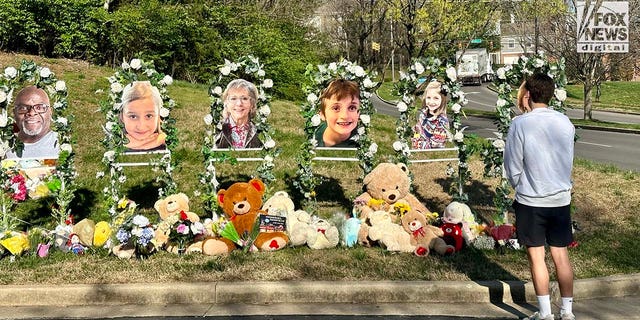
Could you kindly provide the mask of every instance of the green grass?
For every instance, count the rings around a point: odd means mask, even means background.
[[[593,106],[594,110],[611,110],[625,112],[640,113],[640,82],[636,81],[627,82],[613,81],[602,82],[601,89],[601,95],[599,103],[595,98],[596,91],[594,86],[592,93]],[[567,85],[568,103],[580,109],[584,99],[583,84]]]
[[[161,282],[171,281],[264,280],[501,280],[530,280],[526,257],[523,251],[507,251],[503,253],[466,248],[462,253],[447,257],[432,255],[426,258],[388,252],[379,248],[364,248],[317,250],[303,248],[290,248],[273,253],[249,253],[236,252],[224,257],[193,255],[178,257],[162,251],[146,260],[120,260],[110,255],[103,249],[89,249],[90,253],[83,256],[55,253],[45,259],[29,256],[20,257],[14,262],[0,258],[0,284]],[[581,246],[570,251],[578,279],[582,278],[640,271],[635,239],[640,223],[637,213],[640,209],[640,174],[577,159],[574,174],[574,218],[583,229],[575,235]],[[104,150],[101,145],[103,116],[98,110],[98,101],[105,96],[96,89],[107,90],[107,78],[114,70],[89,65],[84,62],[26,57],[51,68],[58,78],[67,81],[70,92],[70,106],[76,117],[74,125],[77,152],[78,190],[73,212],[77,219],[85,217],[101,220],[108,217],[101,199],[106,180],[95,180],[95,172],[103,169],[100,162]],[[173,112],[177,120],[180,143],[174,155],[182,162],[174,177],[180,190],[191,197],[191,211],[204,216],[200,200],[192,194],[200,188],[198,175],[203,169],[200,149],[204,127],[203,116],[208,112],[209,104],[205,85],[176,81],[170,88],[171,97],[180,105]],[[270,121],[275,130],[274,137],[282,151],[275,168],[276,181],[269,186],[269,194],[281,189],[293,193],[292,179],[297,168],[295,156],[304,137],[297,103],[288,101],[273,101]],[[351,212],[350,201],[361,192],[360,170],[356,163],[332,163],[323,162],[315,164],[314,169],[328,181],[319,188],[319,214],[326,216]],[[446,163],[411,165],[416,180],[414,194],[432,211],[441,212],[452,199],[446,192],[451,180],[444,175]],[[476,154],[469,163],[473,178],[466,187],[470,195],[470,207],[480,218],[487,217],[494,213],[493,200],[497,180],[482,177],[483,164]],[[140,205],[140,212],[152,217],[156,214],[153,207],[157,194],[152,182],[154,174],[144,167],[127,171],[129,179],[123,188],[128,196]],[[378,159],[384,160],[393,153],[391,146],[395,138],[395,118],[376,114],[372,119],[372,135],[379,146]],[[51,226],[48,200],[21,203],[18,210],[21,218],[31,224]],[[248,163],[233,166],[227,164],[218,166],[219,180],[225,185],[237,181],[247,181],[256,164]],[[26,56],[0,54],[0,70],[9,65],[15,65]],[[470,139],[480,143],[481,137]]]

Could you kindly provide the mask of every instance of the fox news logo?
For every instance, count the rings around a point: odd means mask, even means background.
[[[629,46],[629,18],[628,1],[605,1],[601,2],[597,1],[576,1],[577,18],[577,52],[582,53],[595,53],[599,52],[608,53],[624,53],[628,52]]]

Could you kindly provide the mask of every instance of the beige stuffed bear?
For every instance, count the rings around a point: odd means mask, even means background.
[[[432,249],[442,255],[454,253],[455,249],[452,245],[447,245],[445,241],[441,238],[444,234],[440,228],[428,224],[425,214],[416,210],[411,210],[402,216],[401,220],[403,229],[410,235],[412,244],[416,246],[414,253],[419,256],[427,256]]]
[[[326,220],[314,217],[311,225],[314,231],[310,234],[307,241],[308,246],[313,249],[323,249],[336,247],[339,242],[339,234],[338,230],[336,226],[331,224]]]
[[[292,200],[286,191],[278,191],[262,205],[262,210],[267,212],[268,215],[288,217],[289,214],[293,213],[295,209],[294,204]]]
[[[302,210],[297,210],[290,214],[287,218],[286,222],[287,226],[287,230],[291,246],[299,246],[307,244],[309,238],[313,237],[317,230],[311,225],[312,221],[312,217],[306,211]]]
[[[463,203],[458,202],[454,201],[449,204],[445,209],[443,214],[442,221],[446,223],[451,223],[455,224],[462,223],[462,234],[465,241],[467,245],[471,244],[475,239],[478,235],[472,230],[477,230],[478,223],[476,222],[474,217],[469,206]]]
[[[171,226],[178,221],[181,210],[184,211],[188,219],[192,222],[199,222],[200,220],[199,216],[195,213],[189,211],[189,199],[187,195],[183,193],[179,193],[177,194],[170,195],[165,198],[157,200],[154,205],[155,210],[159,213],[160,221],[155,232],[155,247],[160,248],[168,243]],[[197,242],[186,248],[186,252],[202,252],[202,242]],[[171,246],[167,247],[167,251],[177,253],[178,248]]]
[[[414,195],[410,193],[410,179],[408,175],[408,170],[405,164],[379,163],[363,180],[366,192],[357,197],[354,201],[355,207],[355,211],[359,214],[358,218],[362,221],[358,237],[358,242],[362,245],[369,246],[368,231],[370,225],[368,221],[370,214],[378,210],[383,210],[391,213],[393,222],[398,222],[394,206],[402,204],[408,205],[410,209],[417,210],[421,212],[431,213]]]
[[[385,211],[375,211],[368,217],[371,224],[369,228],[369,237],[370,239],[378,242],[389,251],[410,252],[414,252],[416,245],[411,243],[411,236],[400,225],[393,222],[390,214]]]

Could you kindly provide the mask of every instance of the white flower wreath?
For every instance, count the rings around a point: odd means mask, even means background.
[[[55,75],[49,68],[36,65],[35,62],[23,60],[18,68],[12,66],[5,68],[0,77],[0,159],[4,158],[8,150],[19,150],[23,148],[23,144],[12,131],[15,120],[9,110],[15,89],[22,87],[27,83],[32,84],[46,91],[52,103],[52,128],[58,135],[58,141],[60,148],[55,174],[49,178],[58,180],[50,185],[54,186],[54,190],[50,190],[56,198],[56,205],[52,207],[52,216],[56,223],[63,223],[70,213],[69,205],[73,199],[75,189],[74,180],[77,174],[75,170],[71,131],[71,125],[74,117],[68,113],[68,91],[65,81],[55,79]]]
[[[357,135],[351,139],[357,139],[358,145],[357,156],[359,160],[359,164],[363,171],[363,176],[372,170],[374,165],[374,156],[377,151],[377,144],[371,141],[369,137],[370,118],[374,111],[370,99],[379,83],[372,81],[373,75],[363,69],[365,68],[346,60],[323,65],[318,65],[317,68],[310,65],[307,68],[306,74],[312,82],[311,86],[305,89],[307,97],[301,106],[301,113],[305,121],[305,132],[307,139],[302,145],[298,157],[298,163],[297,180],[293,183],[308,201],[315,199],[315,187],[321,183],[320,179],[313,174],[312,165],[312,159],[317,142],[314,137],[314,133],[321,122],[319,110],[321,92],[332,81],[336,79],[343,79],[355,81],[359,84],[360,92],[360,120],[357,126]]]
[[[484,171],[485,176],[502,177],[496,192],[496,197],[494,198],[497,214],[494,218],[498,224],[503,221],[505,213],[511,205],[510,193],[511,189],[509,183],[503,175],[503,154],[505,141],[516,107],[512,92],[519,87],[525,78],[535,73],[543,73],[555,80],[555,96],[550,103],[551,108],[560,112],[565,113],[564,102],[567,96],[565,88],[567,82],[565,71],[564,58],[551,63],[544,55],[534,55],[530,57],[521,56],[516,64],[501,67],[496,72],[497,77],[494,82],[497,89],[498,95],[496,103],[497,125],[499,133],[497,138],[493,139],[481,152],[485,166]]]
[[[215,163],[227,161],[235,162],[236,158],[229,152],[217,150],[215,143],[215,138],[222,128],[222,124],[224,105],[222,95],[228,83],[235,79],[242,78],[255,84],[258,91],[256,105],[257,111],[256,116],[252,119],[263,147],[260,153],[263,160],[256,169],[259,177],[266,183],[274,181],[275,177],[273,173],[274,159],[280,154],[275,141],[272,137],[273,131],[268,121],[271,110],[269,105],[270,97],[269,91],[274,85],[272,79],[265,78],[266,73],[258,58],[251,55],[246,55],[233,62],[226,59],[224,64],[218,67],[218,76],[211,82],[209,93],[211,100],[210,113],[204,116],[206,131],[202,151],[205,158],[205,171],[200,178],[200,182],[204,185],[206,190],[201,195],[205,204],[205,209],[210,213],[216,212],[217,202],[217,191],[219,184],[217,180]]]
[[[468,103],[457,79],[456,68],[449,64],[444,64],[440,59],[431,57],[423,57],[412,60],[407,73],[401,72],[400,81],[394,86],[401,98],[397,105],[400,116],[397,122],[396,132],[398,139],[393,143],[393,147],[396,152],[396,160],[409,165],[410,147],[410,140],[413,135],[413,125],[409,123],[409,116],[417,113],[419,103],[415,103],[415,93],[421,81],[439,80],[443,85],[443,90],[449,93],[451,97],[448,102],[448,108],[454,113],[449,115],[451,126],[451,138],[454,144],[458,149],[458,174],[455,176],[455,170],[449,165],[446,171],[446,175],[453,176],[458,183],[449,190],[454,199],[466,202],[468,199],[467,194],[463,192],[462,187],[470,177],[467,161],[469,154],[465,144],[461,117],[464,113],[462,107]]]
[[[108,99],[100,101],[101,111],[106,115],[106,121],[103,129],[105,136],[103,143],[106,150],[103,156],[102,161],[110,178],[110,183],[103,191],[111,216],[115,216],[118,202],[123,196],[120,188],[127,178],[123,171],[123,167],[116,164],[119,155],[125,151],[125,145],[126,137],[124,133],[124,124],[120,121],[119,116],[122,106],[121,98],[124,87],[134,81],[147,80],[159,90],[163,103],[160,113],[162,131],[167,134],[166,145],[169,152],[157,160],[152,162],[153,170],[158,173],[156,180],[161,186],[158,191],[159,197],[176,192],[177,187],[172,177],[172,173],[175,165],[172,160],[170,153],[177,145],[177,130],[174,126],[176,120],[170,117],[170,111],[176,106],[175,101],[169,97],[166,87],[174,82],[172,77],[156,71],[153,63],[134,58],[129,62],[123,62],[114,75],[108,78],[109,84]],[[102,177],[106,175],[103,171],[97,172],[96,177]]]

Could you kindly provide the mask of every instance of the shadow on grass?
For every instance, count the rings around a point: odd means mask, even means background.
[[[350,212],[352,208],[352,201],[346,196],[345,191],[338,179],[321,175],[316,175],[316,177],[320,178],[322,182],[316,187],[316,195],[317,193],[316,202],[329,202],[344,209],[348,212]],[[288,173],[285,173],[284,181],[286,181],[287,190],[296,208],[304,208],[305,199],[304,195],[299,191],[295,184],[297,177]]]
[[[15,208],[16,216],[20,220],[20,224],[25,227],[20,229],[28,229],[37,226],[55,227],[58,221],[55,221],[52,215],[52,208],[57,205],[54,197],[45,197],[37,199],[31,199],[18,204]],[[85,218],[89,217],[91,211],[87,209],[97,204],[95,194],[91,191],[82,187],[74,192],[74,199],[71,203],[69,209],[75,222],[77,222]]]

